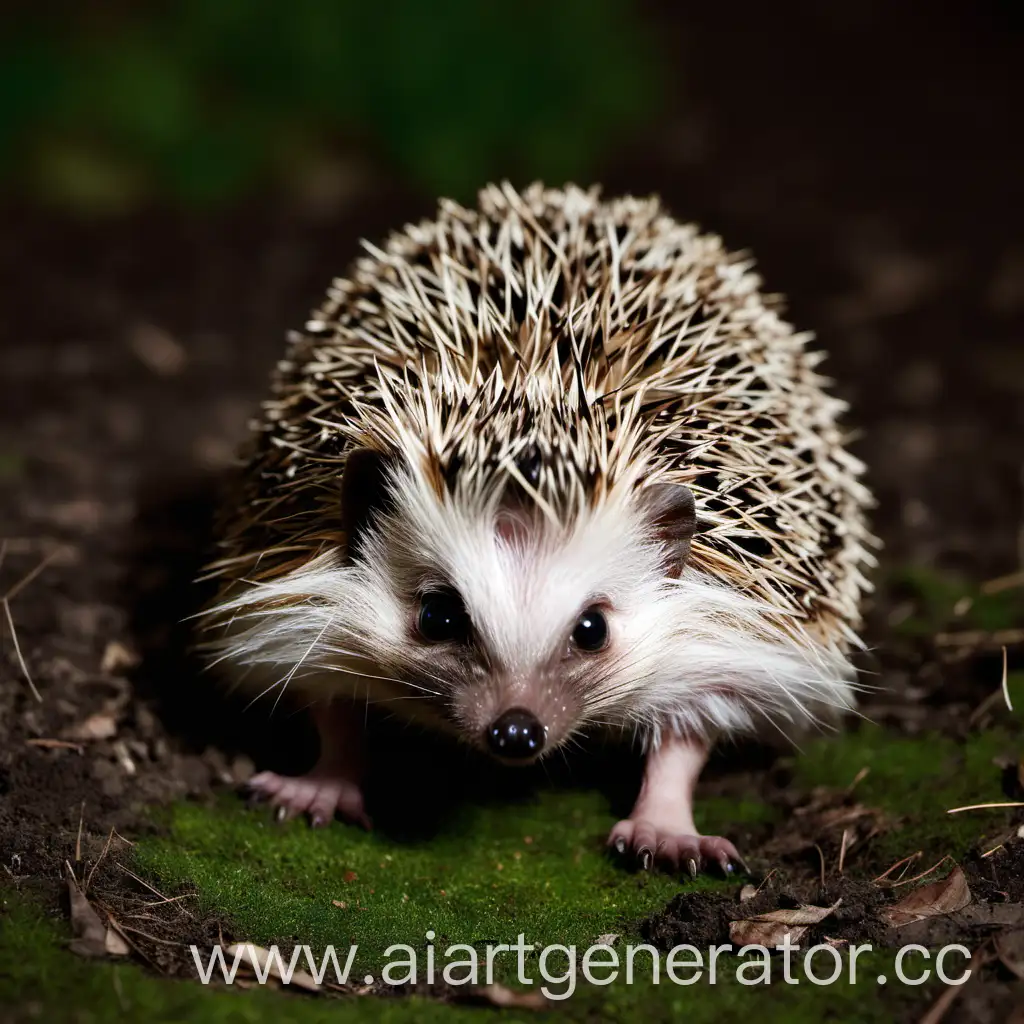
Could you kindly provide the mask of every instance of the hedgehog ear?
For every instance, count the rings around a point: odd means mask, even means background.
[[[345,557],[350,563],[358,554],[361,541],[377,513],[387,510],[392,500],[389,483],[392,458],[371,448],[361,447],[353,450],[347,455],[342,476],[341,495],[342,526],[345,537]]]
[[[670,578],[677,578],[681,573],[689,553],[692,538],[696,528],[695,502],[691,491],[685,485],[670,483],[658,483],[644,487],[639,494],[650,522],[665,551],[666,571]]]

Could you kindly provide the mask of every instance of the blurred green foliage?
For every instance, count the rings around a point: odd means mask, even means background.
[[[891,602],[904,607],[908,614],[892,624],[896,632],[904,636],[932,637],[937,633],[949,629],[994,631],[1017,628],[1024,622],[1024,587],[1011,587],[991,592],[964,578],[923,565],[901,565],[892,568],[880,578],[880,586]]]
[[[165,4],[85,5],[9,19],[0,46],[0,174],[7,190],[93,209],[119,209],[148,198],[210,204],[229,201],[264,185],[293,178],[338,147],[367,149],[423,190],[464,197],[490,177],[566,179],[590,174],[597,160],[653,111],[661,75],[646,28],[623,0],[521,0],[514,4],[453,0],[287,0],[182,0]]]

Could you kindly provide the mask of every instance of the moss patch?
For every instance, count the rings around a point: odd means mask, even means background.
[[[302,1024],[336,1021],[370,1020],[388,1022],[471,1021],[626,1020],[641,1015],[652,1022],[686,1019],[694,1024],[713,1024],[755,1012],[765,1024],[833,1019],[866,1024],[893,1020],[904,1010],[934,997],[933,983],[915,989],[892,983],[884,987],[876,980],[881,973],[892,975],[892,955],[882,950],[864,955],[857,961],[859,984],[850,985],[844,964],[843,979],[828,987],[811,984],[795,969],[798,984],[785,984],[778,961],[773,965],[772,986],[744,987],[735,981],[736,960],[721,959],[714,988],[707,982],[707,971],[696,985],[683,987],[669,982],[663,970],[659,986],[642,979],[643,957],[637,957],[637,982],[630,986],[620,980],[606,988],[581,985],[569,1000],[555,1004],[551,1012],[505,1011],[499,1014],[491,1008],[448,1004],[421,997],[320,999],[258,987],[245,991],[158,978],[132,965],[88,962],[71,956],[63,947],[68,933],[66,923],[49,920],[17,893],[0,889],[0,1003],[12,1023],[40,1019],[90,1024],[111,1020],[149,1024],[186,1020],[199,1024],[260,1024],[284,1019]],[[829,959],[814,962],[820,976],[829,974]],[[922,966],[907,961],[907,975],[914,975]],[[552,975],[561,972],[562,965],[551,963]]]
[[[806,746],[803,755],[795,760],[795,779],[799,785],[847,786],[864,767],[869,770],[856,787],[857,798],[864,804],[881,809],[898,820],[895,827],[876,839],[871,853],[880,860],[900,858],[920,850],[929,864],[945,854],[960,858],[990,835],[999,835],[1008,826],[1008,811],[997,809],[948,814],[949,808],[1007,800],[1001,788],[1001,771],[996,762],[1002,757],[1019,754],[1020,742],[1007,728],[972,735],[964,744],[936,734],[911,738],[895,736],[876,726],[866,726],[855,733],[837,738],[818,738]]]
[[[286,1020],[306,1024],[343,1020],[404,1021],[453,1020],[449,1007],[416,996],[401,1000],[353,999],[342,1002],[311,999],[259,986],[244,992],[157,977],[134,965],[87,961],[72,956],[64,947],[69,937],[67,923],[48,919],[23,896],[0,886],[0,1004],[5,1022],[40,1020],[95,1024],[114,1020],[144,1024],[187,1021],[191,1024],[243,1024]]]
[[[666,903],[681,887],[674,877],[630,873],[606,855],[603,842],[614,816],[600,791],[550,789],[521,801],[463,806],[433,838],[401,843],[340,824],[314,831],[300,821],[278,825],[265,810],[249,810],[231,796],[212,808],[184,803],[169,809],[164,835],[144,839],[136,849],[137,869],[169,890],[195,886],[204,911],[226,916],[237,925],[238,937],[260,942],[358,943],[360,972],[379,959],[388,945],[401,942],[422,949],[428,929],[436,932],[436,942],[512,941],[522,931],[529,941],[588,944],[601,934],[636,935],[637,923]],[[996,760],[1019,749],[1012,732],[1000,729],[970,737],[964,745],[939,735],[910,739],[867,725],[855,733],[813,740],[793,762],[794,784],[799,789],[848,786],[862,768],[870,769],[857,786],[857,799],[893,818],[893,826],[874,840],[859,870],[879,872],[896,860],[920,849],[928,864],[946,854],[959,858],[1006,828],[1009,813],[999,809],[948,815],[950,807],[1005,799]],[[777,818],[773,807],[755,800],[720,797],[698,802],[698,823],[705,831],[729,834]],[[709,891],[730,889],[734,884],[706,875],[691,885]]]
[[[988,630],[1012,629],[1024,620],[1024,588],[1015,586],[989,593],[975,582],[922,565],[905,565],[891,569],[878,583],[896,608],[904,607],[905,613],[890,623],[897,637],[929,639],[945,628]]]
[[[137,866],[168,888],[197,887],[204,909],[229,917],[238,937],[261,943],[360,946],[352,971],[357,978],[380,967],[389,944],[408,943],[423,957],[428,929],[440,951],[449,943],[511,942],[522,932],[528,942],[591,945],[600,934],[617,933],[621,943],[640,941],[639,923],[681,890],[676,878],[631,874],[606,856],[602,843],[615,815],[601,791],[542,789],[527,800],[462,806],[431,839],[401,843],[340,825],[312,832],[301,821],[279,826],[265,810],[248,810],[232,797],[213,808],[182,804],[169,811],[166,834],[144,840],[136,849]],[[858,785],[858,798],[899,820],[892,830],[874,840],[854,869],[871,877],[896,859],[921,849],[926,857],[961,856],[1008,821],[1004,811],[947,815],[949,806],[1001,799],[1000,772],[993,759],[1016,748],[1010,731],[973,736],[964,744],[939,736],[909,739],[869,726],[849,734],[812,741],[794,761],[794,787],[846,787],[863,767],[871,769]],[[842,1020],[891,1020],[896,1004],[925,998],[921,991],[898,986],[881,989],[875,979],[892,957],[880,950],[868,975],[870,986],[787,986],[747,989],[733,982],[710,987],[618,983],[604,990],[584,984],[560,1010],[581,1018],[622,1019],[638,1012],[658,1020],[683,1012],[696,1021],[755,1009],[768,1020],[820,1019],[829,1013]],[[782,826],[777,810],[759,800],[718,797],[700,803],[701,827],[730,833],[771,822]],[[693,884],[704,891],[734,891],[735,883],[707,877]],[[498,961],[497,977],[514,981],[514,957]],[[529,973],[538,978],[536,958],[527,957]]]
[[[136,852],[142,868],[169,886],[195,884],[207,909],[229,914],[245,937],[262,942],[298,937],[311,944],[359,943],[359,969],[370,966],[392,942],[423,947],[427,930],[435,931],[438,942],[506,942],[525,932],[528,941],[591,944],[600,934],[622,933],[677,893],[679,881],[661,874],[641,875],[626,871],[605,855],[604,839],[614,819],[603,797],[595,792],[548,791],[513,804],[463,808],[442,833],[427,841],[400,844],[341,825],[316,831],[299,821],[279,826],[266,811],[245,811],[232,799],[213,809],[181,804],[171,810],[168,836],[143,842]],[[716,800],[701,807],[706,827],[727,830],[739,817],[754,822],[771,814],[763,805]],[[719,889],[731,883],[704,876],[693,884],[704,889]]]

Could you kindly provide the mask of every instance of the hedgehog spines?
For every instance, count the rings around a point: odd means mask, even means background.
[[[555,518],[570,517],[617,486],[661,479],[684,483],[694,492],[700,529],[690,550],[693,565],[760,598],[797,624],[842,647],[854,641],[872,540],[863,515],[870,500],[837,422],[845,405],[828,394],[816,368],[821,356],[781,318],[779,297],[764,295],[748,254],[727,252],[719,238],[671,219],[655,198],[602,201],[597,189],[531,187],[519,194],[508,183],[483,189],[477,209],[442,201],[436,219],[408,226],[378,247],[368,243],[348,278],[337,279],[278,369],[236,505],[240,513],[225,527],[223,576],[280,573],[341,541],[336,508],[339,475],[348,452],[358,444],[397,454],[429,470],[438,484],[482,500],[512,481]]]

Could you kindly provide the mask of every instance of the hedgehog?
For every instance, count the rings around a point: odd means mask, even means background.
[[[511,765],[529,764],[587,733],[603,733],[640,745],[644,778],[631,815],[612,827],[607,844],[645,869],[734,871],[745,863],[729,838],[700,834],[693,820],[694,787],[714,743],[740,734],[830,725],[856,705],[855,653],[874,540],[865,519],[872,500],[839,423],[846,408],[816,369],[822,357],[784,318],[782,297],[765,293],[750,256],[671,216],[657,197],[603,199],[599,189],[530,187],[520,192],[506,182],[483,188],[474,209],[442,199],[435,218],[408,226],[363,253],[289,342],[224,505],[217,550],[205,574],[219,584],[205,612],[204,647],[234,682],[277,703],[286,691],[309,705],[320,739],[319,762],[301,778],[261,771],[250,784],[284,816],[307,814],[314,825],[339,817],[370,827],[363,796],[366,710],[378,705]]]

